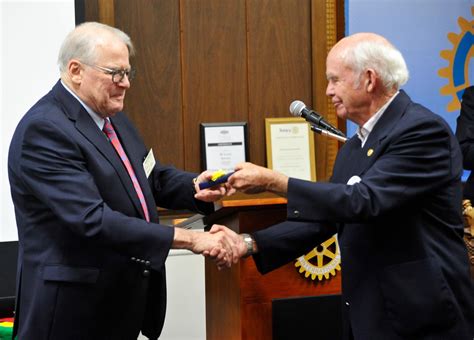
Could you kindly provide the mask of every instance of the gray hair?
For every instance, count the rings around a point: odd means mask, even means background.
[[[67,35],[61,46],[58,57],[58,63],[61,74],[65,72],[67,69],[68,62],[72,59],[77,59],[85,63],[91,64],[95,63],[97,56],[96,48],[103,40],[103,33],[107,32],[119,39],[127,46],[130,56],[133,56],[135,52],[134,47],[130,38],[126,33],[116,28],[97,22],[87,22],[79,25]]]
[[[359,80],[363,72],[369,68],[374,69],[376,73],[382,81],[384,88],[388,91],[395,89],[397,90],[408,81],[409,73],[406,63],[400,51],[389,43],[379,40],[367,40],[357,42],[352,48],[346,49],[342,56],[344,63],[354,71]],[[358,88],[358,80],[356,84]]]

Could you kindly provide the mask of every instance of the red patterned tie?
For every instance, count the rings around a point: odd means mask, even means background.
[[[133,169],[129,160],[125,152],[109,119],[105,119],[105,124],[103,128],[104,132],[111,142],[126,168],[129,175],[131,179],[141,204],[143,210],[145,215],[146,221],[150,221],[149,217],[149,213],[146,204],[144,196]]]

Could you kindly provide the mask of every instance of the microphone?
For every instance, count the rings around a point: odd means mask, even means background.
[[[289,109],[290,113],[294,116],[304,118],[305,120],[334,134],[345,137],[344,133],[343,133],[329,123],[325,121],[323,117],[314,111],[309,108],[301,101],[296,100],[291,103]]]
[[[338,135],[324,129],[321,129],[321,128],[314,125],[311,125],[311,130],[319,134],[323,135],[327,137],[333,138],[341,142],[345,143],[347,140],[348,139],[344,136]]]

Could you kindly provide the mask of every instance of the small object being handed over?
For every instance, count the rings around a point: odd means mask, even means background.
[[[213,173],[213,174],[210,181],[204,182],[199,183],[199,188],[202,190],[208,188],[227,182],[228,178],[234,173],[234,171],[228,172],[230,173],[225,173],[225,171],[221,169]]]

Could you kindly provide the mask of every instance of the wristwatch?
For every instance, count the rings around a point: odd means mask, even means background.
[[[247,257],[256,253],[255,248],[255,241],[251,235],[246,233],[242,233],[241,235],[244,242],[246,246],[246,252],[243,257]]]

